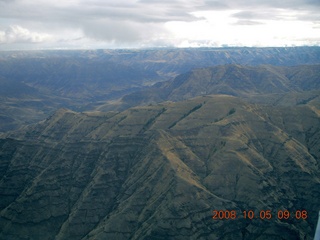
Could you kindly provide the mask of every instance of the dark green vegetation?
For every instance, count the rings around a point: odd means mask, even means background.
[[[320,67],[319,48],[302,48],[284,49],[273,48],[269,49],[229,49],[122,51],[39,52],[35,53],[2,53],[2,80],[1,107],[2,131],[47,117],[38,123],[0,134],[0,239],[253,239],[313,239],[319,209],[320,189]],[[47,57],[37,79],[31,66],[20,72],[7,74],[12,65],[9,61],[18,61],[21,67],[30,63],[20,59],[32,56]],[[212,210],[236,210],[238,218],[234,220],[212,220]],[[253,210],[258,217],[261,210],[270,210],[272,215],[270,220],[243,218],[243,211]],[[94,74],[90,70],[98,59],[108,59],[112,68],[98,68]],[[290,219],[278,219],[277,212],[286,209],[291,212]],[[308,218],[296,220],[295,211],[306,210]],[[117,80],[104,82],[104,76],[118,71]],[[51,74],[54,60],[61,70]],[[76,68],[69,67],[71,59],[79,64]],[[81,83],[77,91],[73,91],[73,83]],[[68,71],[77,77],[64,78]],[[10,74],[17,76],[15,82],[10,81]],[[228,60],[237,64],[220,65]],[[59,109],[53,114],[48,113],[59,107],[68,107]],[[161,81],[153,86],[145,86],[156,81]],[[33,59],[29,62],[38,61],[38,67],[42,61]],[[274,65],[255,66],[261,63]],[[132,73],[132,78],[125,80]],[[283,66],[292,64],[300,66]],[[87,77],[82,75],[87,71]]]

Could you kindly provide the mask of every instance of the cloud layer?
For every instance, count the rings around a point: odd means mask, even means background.
[[[17,25],[10,25],[5,31],[1,32],[0,33],[0,43],[5,43],[9,44],[16,43],[41,43],[46,41],[50,39],[50,35],[46,34],[42,34],[35,32],[30,32],[29,30]]]
[[[95,48],[104,47],[109,48],[136,47],[177,46],[201,46],[244,45],[260,46],[277,45],[320,45],[320,2],[316,0],[289,0],[285,1],[265,0],[228,0],[222,1],[196,0],[119,0],[115,1],[107,0],[70,0],[66,1],[58,0],[0,0],[0,50],[20,48],[32,49],[37,48]],[[262,37],[256,34],[259,29],[263,32],[270,31]],[[240,33],[246,33],[246,38]]]

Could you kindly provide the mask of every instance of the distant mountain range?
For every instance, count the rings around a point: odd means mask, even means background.
[[[320,64],[320,47],[299,47],[297,48],[214,48],[192,49],[161,49],[139,50],[107,50],[51,51],[0,52],[0,132],[16,129],[25,124],[34,123],[45,118],[61,107],[65,107],[77,111],[85,111],[94,109],[100,106],[104,109],[120,109],[113,103],[125,95],[141,90],[155,83],[170,80],[181,74],[189,72],[196,68],[205,68],[220,65],[233,64],[237,72],[240,65],[253,66],[264,64],[284,66]],[[217,86],[213,92],[233,93],[230,78],[228,83]],[[265,67],[260,70],[264,72],[269,71],[269,76],[260,76],[264,78],[269,77],[268,82],[272,81],[272,71],[279,71],[275,68]],[[199,84],[194,91],[207,87]],[[230,76],[237,73],[227,70]],[[193,75],[197,74],[202,70],[196,70]],[[209,89],[200,91],[205,94]],[[299,79],[304,81],[303,74]],[[187,77],[183,75],[178,79]],[[270,90],[278,88],[273,86]],[[219,69],[221,74],[224,69]],[[247,71],[252,71],[248,67]]]
[[[229,65],[225,65],[206,68],[196,69],[178,76],[174,80],[159,83],[149,88],[127,95],[123,99],[124,105],[132,105],[132,106],[170,100],[171,101],[178,101],[209,94],[225,94],[234,96],[247,97],[257,96],[261,98],[261,95],[272,94],[299,93],[314,90],[320,90],[320,65],[304,65],[289,67],[283,67],[267,65],[255,66]]]
[[[0,175],[1,202],[0,239],[19,239],[27,236],[33,239],[262,239],[312,239],[319,209],[320,187],[319,169],[320,159],[320,125],[319,110],[307,105],[299,107],[273,107],[249,104],[236,97],[218,95],[195,98],[187,101],[132,108],[122,112],[94,113],[77,113],[63,108],[48,119],[36,125],[10,134],[0,141],[1,162]],[[234,220],[212,220],[213,210],[235,210],[238,217]],[[288,210],[291,215],[289,219],[278,219],[278,211]],[[307,219],[297,219],[295,213],[303,210],[307,211]],[[270,220],[259,218],[268,209],[273,216]],[[255,219],[244,218],[244,211],[254,211]]]

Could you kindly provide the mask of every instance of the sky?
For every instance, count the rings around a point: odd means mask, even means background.
[[[54,0],[0,0],[0,50],[68,49],[135,48],[173,47],[216,47],[235,46],[258,47],[293,46],[320,46],[320,0],[226,0],[220,1],[208,0]]]

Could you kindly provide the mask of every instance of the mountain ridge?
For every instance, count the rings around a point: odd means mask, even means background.
[[[318,175],[320,162],[319,142],[320,136],[320,118],[307,104],[297,107],[271,107],[248,103],[234,96],[219,95],[199,97],[180,102],[167,102],[151,106],[134,107],[121,112],[105,113],[78,113],[63,109],[43,122],[16,132],[2,135],[0,157],[7,161],[1,161],[1,201],[0,236],[22,237],[26,234],[37,239],[43,238],[50,239],[146,239],[150,238],[167,239],[228,239],[232,238],[247,239],[305,239],[312,239],[317,217],[317,200],[320,196],[319,188],[320,180]],[[308,219],[295,219],[293,214],[289,220],[277,220],[277,211],[287,209],[292,213],[304,208],[308,213]],[[212,210],[236,210],[238,218],[234,220],[212,220]],[[253,210],[258,217],[259,212],[268,209],[272,212],[273,220],[244,219],[241,212]]]
[[[108,110],[118,109],[112,102],[130,93],[138,91],[157,82],[169,80],[193,69],[228,64],[255,65],[268,64],[281,66],[311,64],[320,64],[320,47],[298,47],[296,48],[224,48],[174,49],[123,50],[43,51],[6,51],[0,52],[0,101],[0,131],[4,132],[10,130],[16,129],[23,125],[37,122],[44,119],[58,109],[64,107],[77,111],[90,111],[109,103]]]
[[[159,83],[147,89],[126,95],[122,99],[124,106],[132,106],[153,103],[170,100],[171,101],[179,101],[198,96],[214,94],[226,94],[236,96],[244,97],[248,98],[254,95],[275,94],[282,94],[290,92],[295,93],[313,90],[319,90],[320,65],[311,65],[287,67],[279,67],[267,65],[259,66],[224,65],[207,68],[196,69],[178,76],[172,80]]]

